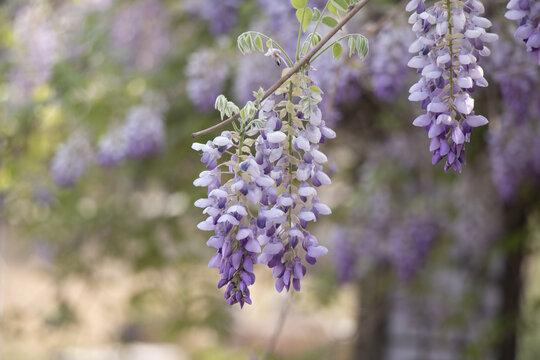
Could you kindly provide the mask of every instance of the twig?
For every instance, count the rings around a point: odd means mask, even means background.
[[[261,360],[268,360],[273,353],[277,344],[280,335],[285,323],[290,305],[290,301],[288,296],[283,304],[280,313],[279,318],[271,338],[267,346],[266,350],[264,354],[261,358]]]
[[[370,1],[368,0],[363,0],[350,9],[342,20],[303,58],[298,61],[291,69],[290,71],[281,78],[265,92],[260,101],[262,101],[271,95],[283,84],[303,67],[308,64],[313,56],[349,21]],[[213,126],[190,135],[194,138],[210,133],[227,125],[238,119],[240,115],[236,113],[234,116]]]

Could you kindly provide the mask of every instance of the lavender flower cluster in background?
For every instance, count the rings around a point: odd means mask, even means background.
[[[395,269],[399,278],[405,281],[412,279],[426,261],[432,247],[440,232],[436,219],[429,216],[421,216],[407,219],[400,225],[393,228],[390,234],[389,249],[389,258]]]
[[[62,187],[68,187],[73,186],[93,162],[103,166],[113,166],[122,163],[127,157],[134,158],[140,158],[155,154],[163,150],[165,139],[165,132],[162,111],[148,105],[140,105],[130,109],[124,123],[120,125],[113,125],[99,140],[97,144],[97,153],[94,154],[88,135],[77,132],[70,136],[66,142],[59,145],[51,166],[51,171],[55,182]]]
[[[409,20],[418,37],[409,48],[409,52],[418,54],[411,59],[408,64],[422,75],[420,80],[410,88],[409,101],[420,101],[426,113],[416,118],[413,123],[415,126],[424,127],[430,139],[430,150],[433,154],[432,161],[434,165],[446,157],[445,171],[452,168],[460,173],[465,160],[465,143],[470,141],[470,135],[473,128],[487,124],[488,120],[484,117],[474,113],[474,100],[470,95],[476,88],[488,86],[482,67],[477,64],[479,56],[488,56],[492,52],[483,44],[495,42],[498,38],[497,34],[485,32],[492,25],[489,20],[481,16],[485,9],[479,0],[472,0],[465,2],[450,0],[435,3],[431,8],[427,9],[424,0],[411,0],[407,6],[407,11],[414,11]]]
[[[223,92],[224,85],[229,71],[229,67],[221,54],[211,49],[200,49],[190,55],[186,66],[187,88],[188,95],[191,101],[202,111],[208,111],[213,109],[216,97]]]
[[[111,34],[112,49],[123,63],[143,71],[155,70],[170,50],[170,43],[168,27],[169,22],[168,11],[166,7],[158,0],[141,0],[125,6],[121,10],[116,16],[112,25]]]
[[[236,24],[238,16],[238,10],[241,4],[241,0],[207,0],[203,1],[197,0],[191,0],[186,3],[185,8],[187,12],[195,15],[207,21],[210,27],[211,32],[215,35],[222,35],[228,33]]]
[[[157,110],[145,105],[132,107],[129,111],[125,121],[120,127],[112,127],[100,140],[98,144],[98,163],[101,165],[115,165],[122,162],[126,157],[139,158],[155,154],[163,150],[165,139],[165,133],[162,113]]]
[[[408,217],[400,221],[394,218],[392,223],[384,223],[382,227],[372,226],[365,226],[361,232],[354,228],[342,228],[334,234],[334,264],[338,283],[343,284],[354,280],[370,267],[379,264],[391,264],[398,279],[405,282],[414,279],[424,266],[433,247],[441,232],[440,226],[434,217],[425,214]],[[363,270],[357,269],[363,266]]]
[[[540,133],[538,121],[540,114],[540,68],[532,57],[522,57],[519,44],[512,41],[502,41],[497,44],[489,66],[494,78],[499,85],[504,108],[497,123],[490,129],[489,138],[489,147],[493,181],[502,199],[506,201],[510,201],[515,198],[522,184],[540,177],[540,146],[538,140]]]
[[[538,65],[540,65],[540,2],[536,0],[510,0],[507,5],[508,10],[504,16],[508,19],[518,21],[519,26],[515,33],[515,37],[523,41],[526,45],[527,52],[532,53],[537,60]]]
[[[86,171],[91,164],[94,158],[92,147],[88,139],[87,135],[81,132],[75,132],[63,143],[59,145],[51,164],[51,173],[56,184],[62,187],[68,187],[73,186]]]
[[[414,37],[409,30],[396,24],[390,24],[380,31],[378,35],[370,42],[370,53],[367,59],[368,68],[371,74],[371,79],[374,93],[380,99],[386,101],[393,101],[401,91],[405,83],[408,74],[407,67],[408,58],[407,45],[413,41]]]

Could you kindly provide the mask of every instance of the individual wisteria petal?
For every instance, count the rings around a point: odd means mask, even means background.
[[[474,127],[482,126],[488,124],[488,120],[483,116],[479,115],[471,115],[466,118],[466,122],[469,126]]]
[[[479,57],[490,55],[491,51],[486,45],[497,40],[498,35],[486,31],[491,25],[491,21],[481,16],[485,10],[480,0],[471,0],[463,2],[455,0],[434,2],[428,9],[424,0],[411,0],[407,5],[407,9],[413,12],[409,19],[417,38],[410,46],[408,51],[415,55],[409,60],[408,66],[417,70],[422,76],[410,89],[409,101],[420,101],[422,109],[427,111],[412,122],[414,126],[424,127],[430,140],[429,149],[433,154],[431,163],[435,164],[446,158],[445,171],[451,168],[460,173],[465,162],[465,143],[470,142],[470,134],[473,128],[487,124],[487,118],[474,114],[474,100],[471,95],[478,87],[487,87],[487,82],[482,67],[477,64]]]
[[[510,0],[507,5],[508,10],[505,15],[506,19],[517,21],[519,26],[515,33],[515,37],[525,43],[527,52],[533,54],[539,66],[540,64],[540,3],[536,0]]]
[[[242,306],[251,303],[249,288],[255,281],[253,270],[254,264],[261,263],[272,269],[276,291],[299,291],[307,269],[303,262],[313,264],[329,251],[307,229],[309,223],[318,221],[320,216],[331,214],[331,209],[318,199],[318,187],[332,182],[321,165],[328,162],[328,157],[320,150],[320,144],[337,135],[326,124],[310,87],[310,80],[306,77],[298,87],[300,92],[314,101],[307,110],[299,103],[288,101],[263,103],[256,119],[263,122],[254,130],[242,134],[242,124],[238,125],[235,131],[225,131],[205,143],[193,143],[192,149],[202,152],[201,161],[206,164],[207,170],[201,172],[194,185],[208,188],[208,197],[195,201],[195,206],[203,209],[203,214],[210,216],[196,226],[201,230],[213,232],[206,244],[217,251],[208,266],[218,268],[221,276],[217,287],[225,287],[225,297],[230,305],[238,303]]]

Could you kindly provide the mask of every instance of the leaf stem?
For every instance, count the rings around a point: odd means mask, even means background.
[[[302,10],[302,17],[300,23],[298,35],[297,44],[296,57],[296,61],[298,61],[300,57],[300,50],[301,36],[303,32],[304,19],[306,11],[307,6],[307,2],[306,1],[306,5]]]
[[[366,39],[367,42],[367,38],[364,36],[360,34],[348,34],[339,38],[328,45],[326,47],[313,57],[312,62],[313,62],[321,55],[335,44],[349,37],[355,37],[360,36]],[[357,51],[359,50],[358,48]]]
[[[326,3],[326,4],[322,12],[321,13],[319,18],[311,35],[314,36],[318,27],[322,21],[323,18],[326,11],[327,10],[330,3],[330,0]]]

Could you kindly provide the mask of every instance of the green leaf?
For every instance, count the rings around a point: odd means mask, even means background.
[[[333,56],[335,59],[339,59],[341,56],[343,51],[343,47],[341,44],[336,42],[333,46],[332,48]]]
[[[322,39],[321,35],[317,33],[313,34],[313,35],[311,39],[311,42],[313,46],[316,46]]]
[[[336,7],[331,4],[333,3],[329,3],[328,6],[328,10],[333,14],[337,16],[337,11]]]
[[[358,53],[361,58],[365,58],[368,54],[369,50],[369,43],[367,38],[366,38],[362,35],[358,35],[356,38],[356,48],[358,49]]]
[[[338,21],[332,17],[328,16],[327,16],[322,19],[322,23],[327,26],[331,28],[335,27],[338,23]]]
[[[338,9],[343,11],[347,11],[348,7],[348,5],[346,1],[344,0],[331,0],[331,4],[337,8]]]
[[[315,86],[310,86],[310,91],[317,93],[323,93],[323,92],[319,87]]]
[[[261,52],[264,52],[263,44],[262,40],[260,36],[256,36],[254,40],[255,45],[257,49]]]
[[[313,11],[309,8],[304,8],[306,9],[297,10],[296,15],[299,22],[301,23],[303,32],[305,32],[311,23],[312,19]]]
[[[314,10],[312,20],[314,22],[318,21],[321,15],[320,11],[316,8],[314,8]]]
[[[351,36],[348,41],[349,51],[349,57],[352,57],[356,49],[356,40],[355,38]]]
[[[291,0],[291,3],[294,8],[298,9],[302,9],[306,7],[308,2],[308,0]]]

